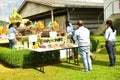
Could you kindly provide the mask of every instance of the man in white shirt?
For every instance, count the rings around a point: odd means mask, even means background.
[[[115,66],[116,62],[115,49],[116,35],[116,31],[112,24],[112,22],[113,21],[110,20],[106,21],[106,23],[107,29],[106,29],[104,37],[105,37],[106,43],[106,47],[109,57],[110,65],[111,67]]]
[[[88,70],[92,70],[92,62],[90,56],[90,40],[89,36],[90,38],[90,33],[88,29],[83,26],[83,22],[84,21],[80,20],[78,22],[78,27],[76,31],[75,30],[74,40],[77,40],[78,42],[79,49],[80,51],[80,55],[81,55],[84,66],[84,70],[82,71],[87,72]]]

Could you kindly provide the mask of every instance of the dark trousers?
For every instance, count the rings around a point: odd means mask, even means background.
[[[106,48],[109,56],[110,66],[114,66],[116,64],[116,60],[115,49],[115,41],[106,41]]]
[[[16,40],[15,39],[11,39],[10,41],[9,39],[9,45],[11,49],[13,49],[15,44],[16,44]]]

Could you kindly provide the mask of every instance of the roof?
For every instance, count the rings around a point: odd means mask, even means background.
[[[19,8],[18,11],[18,13],[27,2],[31,2],[39,4],[41,4],[52,7],[56,8],[57,7],[62,7],[75,8],[83,8],[81,7],[85,8],[83,7],[88,8],[88,7],[91,8],[103,8],[103,3],[89,2],[85,2],[75,1],[71,1],[57,0],[24,0],[24,1]]]

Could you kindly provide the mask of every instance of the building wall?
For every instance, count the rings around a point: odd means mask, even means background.
[[[101,12],[103,12],[103,9],[89,8],[78,8],[70,10],[70,16],[69,17],[71,22],[74,26],[74,28],[76,28],[78,20],[83,20],[85,24],[85,28],[86,27],[90,29],[96,29],[101,25],[98,25],[103,23],[103,15],[100,16]],[[99,19],[98,21],[98,17],[100,17]]]
[[[112,14],[116,14],[120,13],[120,0],[104,0],[104,20],[108,19]]]
[[[29,2],[27,2],[23,9],[20,11],[20,15],[21,13],[22,17],[26,17],[37,14],[49,11],[54,8],[43,5],[38,4]]]
[[[65,15],[61,15],[63,16],[59,16],[55,17],[55,21],[57,21],[60,26],[60,29],[63,30],[67,27],[65,26],[66,16]]]
[[[60,25],[62,30],[64,30],[66,26],[65,25],[66,18],[68,18],[68,21],[69,19],[72,24],[73,24],[74,28],[77,26],[77,21],[80,20],[84,20],[85,24],[85,28],[86,27],[90,29],[95,29],[99,27],[100,26],[98,25],[103,23],[103,15],[100,15],[103,10],[102,8],[98,9],[100,8],[67,8],[69,9],[63,8],[57,8],[55,9],[54,10],[54,18]],[[45,25],[47,27],[49,22],[51,21],[51,14],[50,10],[54,8],[47,6],[34,3],[28,2],[27,2],[21,10],[20,13],[21,14],[23,18],[27,17],[33,20],[33,21],[35,20],[39,21],[37,20],[41,20]],[[98,19],[99,17],[99,21],[98,23]],[[32,19],[33,18],[35,19]]]

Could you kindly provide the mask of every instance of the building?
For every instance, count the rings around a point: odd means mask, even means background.
[[[112,16],[112,15],[116,14],[120,14],[120,0],[104,0],[104,18],[105,20]]]
[[[104,0],[104,19],[105,21],[109,19],[113,21],[113,25],[114,25],[117,31],[117,34],[120,34],[120,0]],[[100,31],[104,31],[105,29],[103,28],[105,28],[104,24],[101,28],[102,30]]]
[[[90,29],[97,29],[100,25],[101,24],[103,23],[103,13],[101,16],[101,12],[103,12],[103,3],[87,2],[72,1],[58,0],[25,0],[19,8],[18,11],[22,16],[23,18],[27,18],[33,21],[36,21],[41,20],[45,25],[46,27],[50,21],[52,21],[56,20],[60,25],[62,30],[66,29],[65,28],[65,21],[68,20],[74,25],[74,29],[76,25],[78,20],[84,20],[85,24],[86,27]]]

